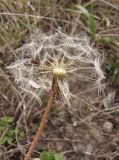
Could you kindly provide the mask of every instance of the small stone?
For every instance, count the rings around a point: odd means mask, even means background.
[[[73,126],[73,127],[77,127],[78,126],[77,121],[74,121]]]
[[[113,124],[110,122],[108,121],[104,123],[103,126],[103,130],[107,133],[111,133],[113,128]]]
[[[107,95],[108,96],[103,99],[103,104],[106,109],[111,108],[114,106],[115,97],[116,93],[115,91],[111,92]]]

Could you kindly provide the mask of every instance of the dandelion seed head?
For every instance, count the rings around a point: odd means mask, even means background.
[[[17,56],[18,58],[16,62],[7,67],[14,74],[15,80],[19,85],[23,92],[32,93],[39,96],[33,96],[41,98],[45,91],[49,92],[51,89],[53,76],[57,76],[57,82],[59,90],[63,98],[69,101],[70,97],[69,81],[70,77],[75,76],[79,77],[79,84],[81,79],[83,79],[84,83],[89,81],[90,86],[86,86],[94,90],[96,89],[100,92],[104,90],[105,86],[102,82],[105,77],[103,72],[101,66],[102,59],[99,53],[90,43],[89,39],[85,36],[70,36],[60,31],[58,31],[52,35],[48,35],[40,32],[36,34],[32,37],[32,42],[25,44],[17,50]]]

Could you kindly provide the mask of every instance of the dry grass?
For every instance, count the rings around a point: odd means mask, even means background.
[[[59,27],[65,32],[67,32],[72,35],[86,33],[95,43],[95,45],[106,58],[119,55],[119,0],[79,0],[80,6],[86,8],[90,11],[88,16],[79,9],[77,0],[61,0],[59,1],[51,0],[0,0],[0,74],[0,117],[9,116],[7,115],[14,117],[15,121],[12,128],[17,128],[24,129],[25,135],[21,140],[16,133],[15,137],[14,144],[10,145],[5,144],[0,146],[0,160],[15,160],[16,158],[20,159],[30,144],[33,136],[44,111],[43,107],[39,108],[37,103],[33,102],[32,97],[22,97],[19,95],[19,91],[15,85],[12,77],[5,68],[10,63],[15,59],[14,52],[16,48],[20,46],[25,42],[29,41],[32,34],[38,29],[39,29],[45,32],[52,32]],[[118,138],[119,126],[119,91],[113,85],[109,85],[105,96],[101,97],[90,96],[86,99],[83,97],[79,99],[72,100],[72,108],[68,109],[64,104],[57,104],[51,114],[51,120],[49,117],[49,120],[39,145],[35,152],[34,157],[38,157],[39,152],[48,148],[51,148],[64,153],[68,160],[85,160],[89,159],[106,160],[114,160],[119,159],[118,155],[119,149],[119,143]],[[112,89],[117,95],[112,99],[110,108],[105,108],[103,101],[104,97],[107,97],[108,93],[112,93]],[[113,125],[113,129],[110,134],[103,131],[103,125],[106,121],[110,121]],[[80,87],[76,78],[74,81],[77,86],[71,86],[78,95]],[[44,97],[43,106],[47,103],[47,97]],[[111,84],[110,78],[106,74],[108,84]],[[1,137],[6,133],[6,129],[3,133],[0,132]],[[94,33],[92,37],[91,31]],[[95,28],[96,33],[93,32]],[[27,105],[25,102],[27,99]],[[8,128],[7,131],[11,129]]]

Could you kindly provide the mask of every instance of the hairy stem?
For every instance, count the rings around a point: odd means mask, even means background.
[[[48,101],[48,105],[47,106],[44,114],[39,127],[34,138],[30,147],[24,159],[25,160],[29,160],[30,159],[33,152],[37,144],[39,139],[41,136],[43,130],[47,121],[49,113],[51,109],[55,99],[55,97],[57,93],[57,82],[56,78],[53,78],[52,87],[51,95],[50,96]]]

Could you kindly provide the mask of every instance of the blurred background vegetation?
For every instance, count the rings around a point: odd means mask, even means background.
[[[33,108],[29,109],[25,119],[22,112],[24,108],[20,102],[20,97],[19,92],[15,84],[12,76],[5,67],[14,61],[15,57],[15,49],[21,46],[24,42],[28,42],[31,40],[32,34],[39,30],[44,32],[53,33],[56,29],[60,29],[70,35],[80,34],[78,35],[87,34],[91,40],[94,44],[97,49],[105,56],[105,60],[103,68],[105,72],[106,78],[107,83],[109,88],[106,94],[107,96],[111,89],[116,94],[115,98],[113,95],[109,99],[113,105],[117,107],[114,111],[108,114],[107,119],[101,117],[102,119],[102,124],[106,121],[111,119],[111,124],[113,120],[114,126],[118,124],[119,110],[118,112],[119,92],[118,88],[119,86],[119,0],[0,0],[0,137],[1,135],[0,142],[0,160],[14,160],[19,157],[19,160],[24,153],[24,148],[28,148],[33,135],[41,118],[43,109],[40,112],[37,105],[32,114],[31,113]],[[68,160],[76,160],[80,159],[82,160],[87,158],[81,153],[78,155],[76,151],[71,151],[71,147],[67,148],[67,145],[59,149],[53,145],[54,149],[61,151],[65,154]],[[103,147],[104,149],[101,150],[99,155],[95,152],[96,153],[93,159],[106,160],[107,158],[118,159],[117,154],[117,147],[113,152]],[[70,113],[70,119],[63,121],[66,125],[70,122],[72,123],[76,121],[76,117]],[[106,139],[104,134],[104,139],[101,143],[103,146],[106,140],[108,141],[113,135],[117,136],[117,132],[119,131],[117,126],[115,133]],[[47,133],[52,132],[52,125],[49,122],[50,126],[43,138],[47,140]],[[52,117],[58,115],[55,108],[52,112]],[[44,148],[40,149],[40,151],[44,150],[45,148],[49,148],[47,143]],[[103,106],[104,111],[102,112],[105,116],[105,102]],[[105,155],[108,150],[111,156]],[[55,119],[56,123],[56,126],[58,126],[58,119]],[[101,100],[97,103],[103,105]],[[46,100],[48,99],[44,100],[44,104],[48,101]],[[90,112],[88,116],[94,114]],[[96,113],[100,111],[97,108]],[[64,130],[60,133],[64,134]],[[61,139],[65,139],[62,135]],[[100,127],[100,123],[99,123],[98,130]],[[99,148],[97,145],[97,152]],[[35,124],[36,127],[32,128]],[[100,131],[101,135],[102,133],[101,129]],[[86,119],[85,115],[83,118]],[[27,122],[29,122],[27,127]],[[36,150],[36,155],[38,154]],[[88,159],[91,157],[89,155]],[[93,122],[90,124],[93,125]],[[110,100],[112,97],[112,101]],[[111,149],[115,147],[113,146]]]

